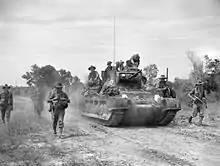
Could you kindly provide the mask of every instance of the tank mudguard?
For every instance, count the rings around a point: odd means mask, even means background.
[[[162,112],[165,113],[168,111],[172,111],[171,110],[176,112],[180,110],[181,110],[181,105],[180,101],[176,98],[160,98],[157,102],[161,107],[162,108]]]

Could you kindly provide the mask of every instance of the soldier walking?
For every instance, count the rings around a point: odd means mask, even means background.
[[[8,124],[10,120],[11,112],[13,109],[13,96],[11,92],[9,91],[10,87],[10,85],[9,87],[6,83],[2,88],[3,88],[3,92],[0,95],[0,102],[1,116],[3,123],[4,123]]]
[[[59,136],[61,139],[64,126],[64,122],[65,110],[67,109],[68,105],[70,102],[69,98],[66,93],[62,91],[62,89],[63,87],[61,83],[58,83],[56,87],[55,85],[56,90],[50,95],[48,101],[46,101],[52,105],[51,116],[52,114],[52,124],[55,136],[57,134],[56,127],[57,129],[57,124],[58,122],[59,132]]]
[[[198,112],[199,114],[199,123],[197,124],[201,125],[204,118],[204,112],[206,107],[207,109],[206,100],[205,93],[203,85],[203,82],[202,81],[198,81],[195,85],[195,87],[188,95],[193,101],[193,110],[192,114],[189,118],[189,120],[188,120],[191,125],[191,123],[193,118],[197,116]]]

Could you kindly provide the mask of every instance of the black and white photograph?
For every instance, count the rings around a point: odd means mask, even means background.
[[[0,166],[220,166],[220,0],[0,0],[0,148]]]

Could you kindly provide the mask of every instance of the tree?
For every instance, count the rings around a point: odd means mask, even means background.
[[[154,83],[153,82],[153,79],[157,77],[158,71],[159,71],[156,65],[157,64],[149,64],[148,66],[143,69],[144,70],[144,74],[147,79],[147,83],[150,84]]]
[[[207,87],[211,90],[209,91],[213,91],[217,92],[216,95],[217,100],[219,97],[220,99],[220,59],[215,59],[217,58],[213,59],[209,58],[209,56],[207,55],[204,56],[205,61],[205,65],[206,77]]]
[[[66,71],[65,69],[61,69],[58,71],[59,77],[59,82],[60,82],[65,85],[68,86],[72,84],[73,80],[73,76],[72,76],[70,71]]]
[[[31,86],[30,87],[34,86],[38,87],[45,86],[52,87],[59,77],[59,75],[55,68],[53,66],[49,65],[43,66],[44,67],[39,67],[39,66],[35,64],[31,66],[31,71],[27,72],[23,75],[22,76],[23,79],[27,80],[27,85]]]

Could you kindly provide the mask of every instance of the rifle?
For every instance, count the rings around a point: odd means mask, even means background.
[[[63,98],[55,97],[57,98],[54,98],[48,101],[52,104],[52,107],[54,107],[62,105],[64,102],[66,104],[70,102],[65,98],[61,97]]]
[[[200,102],[201,104],[205,104],[205,105],[207,109],[207,102],[206,101],[202,101],[201,99],[196,96],[193,97],[197,99],[196,100]]]

